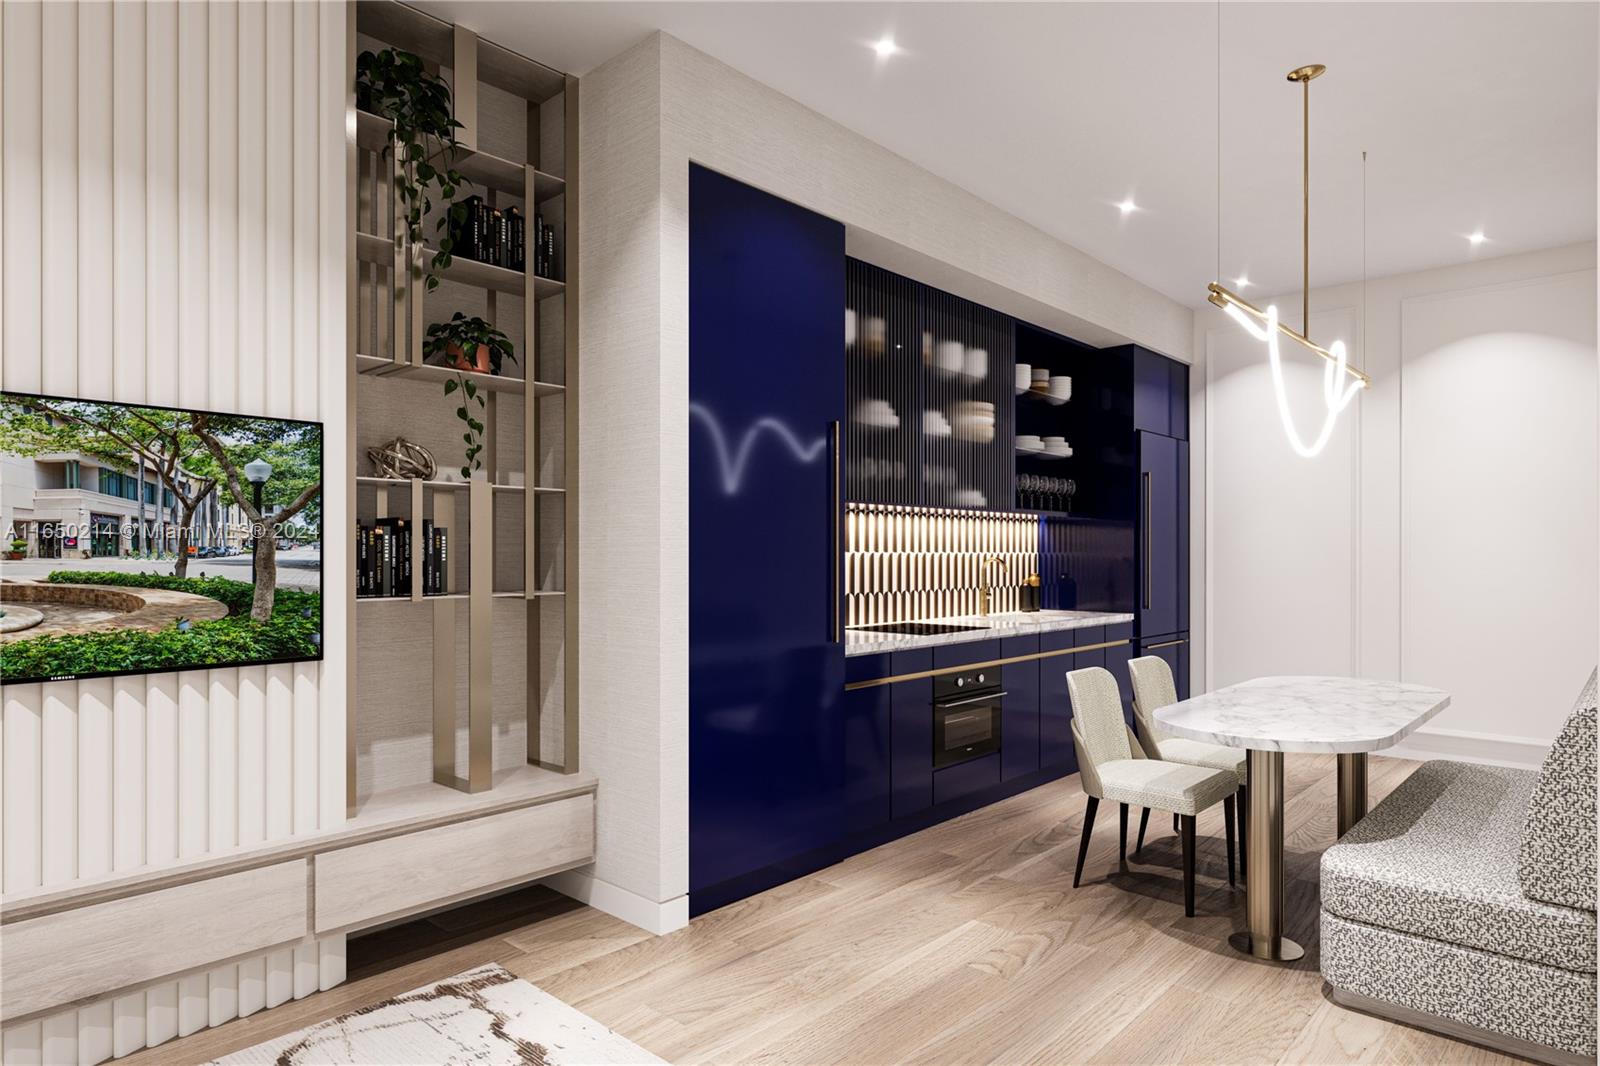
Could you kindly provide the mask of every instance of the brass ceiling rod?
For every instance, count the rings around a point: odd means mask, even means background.
[[[1300,83],[1303,88],[1303,190],[1302,255],[1303,279],[1302,306],[1302,331],[1296,331],[1281,321],[1276,325],[1280,333],[1327,360],[1338,363],[1340,359],[1327,349],[1309,340],[1309,92],[1310,82],[1326,72],[1324,64],[1308,64],[1288,73],[1287,80]],[[1207,285],[1209,302],[1223,310],[1232,305],[1265,325],[1269,321],[1269,315],[1216,281]],[[1346,373],[1360,381],[1364,387],[1371,385],[1370,376],[1346,362],[1344,366]]]

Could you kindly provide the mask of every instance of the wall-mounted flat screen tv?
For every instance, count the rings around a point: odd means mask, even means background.
[[[322,656],[323,437],[321,423],[173,408],[0,392],[0,679],[7,684],[167,671],[317,660]]]

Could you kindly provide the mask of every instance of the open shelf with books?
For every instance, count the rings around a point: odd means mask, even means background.
[[[352,617],[348,807],[353,811],[391,789],[439,785],[476,793],[519,764],[572,775],[578,771],[577,645],[577,520],[579,473],[577,449],[577,80],[393,0],[357,3],[349,68],[355,84],[358,53],[400,49],[421,56],[425,72],[450,86],[457,144],[450,161],[465,179],[455,201],[472,200],[472,230],[439,226],[440,205],[422,221],[420,241],[403,220],[389,118],[349,103],[352,196],[350,360],[354,464],[351,482]],[[428,329],[460,312],[505,335],[490,365],[440,353],[428,360]],[[423,280],[446,231],[452,236],[452,259],[431,289]]]

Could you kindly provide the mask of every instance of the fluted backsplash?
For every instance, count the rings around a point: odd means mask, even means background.
[[[1038,567],[1038,516],[1031,514],[942,509],[850,503],[847,512],[845,583],[848,625],[919,620],[978,612],[984,559],[996,555],[1005,563],[1003,569],[991,566],[992,595],[991,612],[1017,611],[1020,586]]]

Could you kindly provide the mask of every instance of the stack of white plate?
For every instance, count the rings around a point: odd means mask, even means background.
[[[885,399],[867,399],[858,404],[853,412],[852,419],[855,423],[872,428],[887,429],[897,429],[901,421],[893,408]]]
[[[950,419],[955,437],[963,440],[986,444],[993,440],[995,433],[995,404],[983,401],[961,401],[951,405]]]
[[[1036,454],[1044,451],[1044,445],[1040,436],[1029,434],[1019,434],[1016,438],[1016,451],[1021,454]]]
[[[953,432],[951,424],[941,411],[933,409],[927,409],[923,411],[922,426],[924,435],[932,437],[949,437]]]
[[[1046,436],[1041,438],[1043,456],[1049,458],[1065,458],[1073,455],[1073,450],[1061,436]]]

